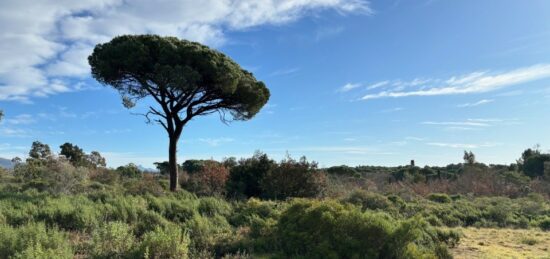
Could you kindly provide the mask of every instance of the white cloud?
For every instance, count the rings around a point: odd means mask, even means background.
[[[359,83],[346,83],[346,84],[338,89],[338,92],[347,92],[352,90],[361,86],[361,84]]]
[[[389,81],[380,81],[382,82],[378,82],[368,86],[367,89],[369,90],[376,89],[387,85],[391,82]]]
[[[466,121],[452,121],[438,122],[430,121],[422,122],[422,124],[429,125],[452,126],[464,126],[483,127],[487,127],[492,125],[488,123],[481,121],[476,121],[468,120]]]
[[[288,151],[297,152],[304,152],[337,153],[354,154],[358,154],[365,155],[363,154],[382,155],[395,155],[391,152],[383,152],[376,149],[370,147],[358,146],[311,146],[309,147],[288,148]]]
[[[28,114],[22,114],[15,116],[16,117],[6,119],[6,122],[9,124],[18,125],[31,124],[36,122],[35,118],[32,115]]]
[[[485,118],[471,118],[463,121],[429,121],[421,122],[421,124],[428,125],[444,126],[444,129],[449,130],[455,131],[474,130],[480,130],[495,126],[500,126],[521,125],[521,121],[514,119]]]
[[[476,144],[456,143],[447,143],[437,142],[433,142],[431,143],[427,143],[427,145],[441,147],[455,148],[464,149],[474,149],[486,147],[493,147],[498,145],[495,143],[488,143]]]
[[[386,113],[396,112],[404,110],[404,108],[400,107],[396,107],[394,108],[386,109],[381,112]]]
[[[271,73],[270,75],[273,76],[279,76],[292,74],[297,72],[301,69],[297,67],[293,68],[291,68],[278,70]]]
[[[291,22],[317,11],[332,9],[342,14],[353,13],[371,14],[368,1],[360,0],[207,0],[198,2],[193,0],[163,0],[157,1],[137,0],[133,1],[113,0],[45,0],[41,1],[25,0],[5,0],[0,3],[0,79],[0,100],[28,101],[33,97],[42,97],[70,91],[82,90],[82,88],[67,83],[71,79],[85,76],[90,72],[86,59],[95,44],[105,42],[118,35],[150,33],[175,36],[211,45],[218,46],[225,42],[225,32],[229,30],[240,30],[266,24],[282,24]]]
[[[393,90],[364,95],[361,100],[367,100],[383,98],[394,98],[414,96],[434,96],[445,95],[468,94],[489,92],[501,89],[510,86],[550,77],[550,64],[540,64],[532,66],[520,68],[512,71],[490,74],[486,72],[476,72],[462,76],[454,77],[444,81],[445,85],[440,87],[422,87],[422,81],[417,84],[420,88],[409,91],[403,91],[403,87],[397,87]],[[435,79],[430,82],[440,82],[440,79]]]
[[[490,103],[494,102],[494,100],[492,99],[483,99],[477,102],[471,103],[466,103],[457,105],[457,107],[463,108],[470,107],[474,107]]]
[[[229,138],[224,137],[220,138],[203,138],[197,139],[201,142],[203,142],[213,147],[215,147],[225,143],[233,142],[234,140],[233,138]]]

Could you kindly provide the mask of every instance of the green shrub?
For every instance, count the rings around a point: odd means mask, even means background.
[[[144,235],[143,240],[140,244],[140,253],[144,255],[144,258],[154,258],[183,259],[188,258],[188,250],[190,242],[188,234],[182,229],[177,227],[173,227],[165,229],[157,227],[156,229]]]
[[[289,157],[267,172],[260,182],[263,197],[270,199],[276,199],[283,200],[292,197],[320,197],[326,188],[327,182],[326,176],[324,172],[317,170],[317,163],[313,162],[308,162],[305,157],[295,160]]]
[[[244,198],[255,197],[261,197],[262,193],[261,182],[265,175],[276,166],[276,162],[271,159],[265,154],[260,152],[256,152],[253,157],[246,159],[241,159],[236,166],[233,166],[230,171],[229,178],[226,185],[228,197]]]
[[[432,201],[440,203],[448,203],[452,202],[452,200],[447,194],[437,193],[431,193],[427,198]]]
[[[127,196],[117,195],[112,197],[107,197],[104,202],[103,212],[103,216],[105,220],[112,221],[120,221],[128,223],[133,223],[139,221],[139,215],[144,212],[147,208],[147,201],[141,197]]]
[[[269,218],[274,219],[278,219],[282,210],[280,203],[272,201],[264,201],[254,198],[250,198],[247,202],[243,203],[239,203],[235,205],[234,214],[229,218],[232,225],[238,226],[242,226],[249,225],[257,218],[265,219]]]
[[[98,224],[99,211],[96,206],[87,199],[82,196],[75,196],[71,198],[65,196],[58,198],[49,198],[45,200],[44,204],[42,204],[36,216],[36,219],[45,222],[49,225],[54,225],[67,230],[89,230]]]
[[[73,253],[67,235],[55,229],[47,229],[43,223],[32,223],[15,228],[5,225],[0,225],[0,257],[5,258],[73,258]]]
[[[208,216],[220,215],[226,217],[230,215],[232,211],[232,209],[231,205],[224,200],[220,199],[221,198],[209,197],[203,197],[205,198],[200,198],[198,207],[198,211],[203,215]]]
[[[539,221],[538,225],[542,230],[546,231],[550,231],[550,217],[548,217],[544,219]]]
[[[361,207],[365,210],[367,209],[374,210],[380,210],[391,211],[393,208],[393,203],[385,196],[380,194],[369,192],[362,190],[356,190],[350,194],[348,198],[344,199],[344,201],[357,205]]]
[[[191,239],[191,247],[193,251],[211,250],[215,249],[218,242],[226,237],[226,236],[231,235],[231,226],[224,217],[217,215],[213,217],[204,217],[200,215],[196,214],[195,216],[185,222],[184,227],[189,230],[189,232]]]
[[[277,237],[279,241],[280,249],[286,256],[302,256],[307,258],[413,258],[431,256],[435,257],[439,247],[445,244],[439,241],[436,234],[425,221],[415,219],[401,223],[384,213],[362,212],[354,206],[340,204],[334,201],[315,201],[297,200],[281,216],[277,228]]]
[[[198,195],[214,195],[219,196],[225,194],[225,186],[227,181],[229,177],[229,170],[222,164],[216,161],[210,160],[205,161],[201,161],[202,165],[195,169],[190,172],[188,171],[189,175],[188,179],[184,183],[182,187]]]
[[[134,232],[137,236],[141,236],[145,233],[154,230],[158,228],[163,228],[174,227],[173,224],[158,213],[154,211],[147,210],[139,214],[139,220],[135,226]]]
[[[129,226],[122,222],[110,222],[94,230],[92,237],[91,252],[94,257],[99,258],[124,258],[129,256],[134,245],[134,239],[135,239]]]

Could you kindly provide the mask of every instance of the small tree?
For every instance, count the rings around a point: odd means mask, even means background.
[[[60,146],[61,152],[60,150],[60,155],[63,155],[70,162],[75,166],[82,166],[84,161],[85,161],[85,154],[83,150],[76,145],[67,142]]]
[[[286,159],[280,162],[278,166],[268,172],[261,180],[262,196],[271,199],[284,199],[292,197],[315,197],[320,195],[324,190],[326,186],[326,175],[317,169],[317,163],[313,162],[308,162],[305,157],[300,158],[300,160],[295,160],[288,156]]]
[[[178,169],[176,157],[177,144],[185,125],[195,117],[218,112],[222,121],[226,121],[225,113],[229,113],[234,120],[247,120],[253,118],[270,98],[270,92],[262,82],[256,80],[254,76],[225,55],[198,43],[182,40],[172,37],[163,37],[151,35],[118,36],[108,43],[97,45],[88,60],[92,68],[92,76],[103,84],[111,86],[121,94],[124,106],[128,108],[134,107],[136,101],[150,96],[158,105],[157,107],[149,106],[148,112],[144,114],[149,122],[153,121],[161,125],[167,131],[169,139],[169,156],[170,190],[175,191],[178,185]]]
[[[121,175],[125,177],[134,178],[138,178],[142,176],[142,173],[138,166],[132,163],[129,164],[124,166],[120,166],[115,170]]]
[[[464,163],[467,164],[472,165],[476,163],[476,159],[474,153],[471,151],[464,151],[464,157],[463,155]]]
[[[228,196],[239,197],[260,197],[262,194],[261,181],[267,173],[277,166],[276,162],[268,157],[267,155],[258,151],[250,158],[240,160],[237,165],[231,168],[228,182],[227,183]]]
[[[92,151],[90,154],[85,156],[86,162],[87,165],[93,167],[93,168],[104,167],[106,166],[106,162],[105,158],[101,156],[101,154],[97,151]]]
[[[28,161],[31,160],[44,161],[49,159],[53,157],[49,145],[41,143],[40,141],[34,141],[32,144],[31,149],[29,152],[29,156]]]
[[[222,195],[225,191],[225,184],[228,179],[229,175],[229,170],[222,164],[216,161],[203,161],[202,166],[196,171],[189,174],[189,178],[184,184],[184,188],[194,193],[201,195]]]

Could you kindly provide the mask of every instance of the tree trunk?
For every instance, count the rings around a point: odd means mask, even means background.
[[[169,136],[170,140],[169,141],[169,162],[170,184],[170,191],[177,191],[178,187],[178,174],[177,153],[177,145],[178,137],[176,136]]]

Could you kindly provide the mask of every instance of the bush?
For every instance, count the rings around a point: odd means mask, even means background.
[[[124,186],[128,194],[136,195],[151,194],[158,196],[162,195],[164,192],[164,188],[160,184],[154,177],[153,175],[149,174],[143,174],[143,178],[133,179],[125,182]]]
[[[291,197],[317,197],[322,194],[326,186],[327,182],[325,174],[317,170],[317,164],[314,162],[308,162],[306,158],[304,157],[297,161],[289,157],[285,160],[281,161],[279,165],[268,172],[261,180],[261,188],[263,192],[263,197],[271,199],[285,199]]]
[[[149,232],[144,235],[143,240],[140,245],[140,253],[144,255],[144,258],[152,258],[183,259],[188,258],[188,250],[190,242],[188,234],[182,229],[174,226],[170,228],[165,229],[157,227],[154,231]]]
[[[5,258],[73,258],[73,252],[70,246],[67,235],[54,229],[47,229],[43,223],[31,223],[20,227],[15,228],[5,225],[0,225],[0,257]]]
[[[546,218],[544,219],[539,221],[538,225],[542,230],[546,231],[550,231],[550,218]]]
[[[212,197],[204,197],[199,200],[198,210],[202,215],[207,216],[211,216],[220,215],[226,217],[230,215],[232,209],[231,205],[224,200],[218,198]]]
[[[310,258],[414,258],[430,256],[434,257],[438,251],[447,251],[440,246],[445,247],[444,243],[440,242],[435,233],[424,220],[414,219],[402,223],[383,213],[363,212],[351,205],[346,206],[333,201],[313,201],[297,200],[281,216],[277,228],[277,237],[280,243],[280,250],[287,256],[301,256]]]
[[[89,170],[86,168],[79,167],[77,168],[68,162],[63,160],[52,159],[43,161],[30,159],[26,164],[20,164],[16,166],[14,174],[26,184],[22,185],[24,189],[34,188],[40,191],[47,191],[54,194],[67,194],[74,193],[82,187],[82,183],[86,180]]]
[[[390,211],[394,209],[393,204],[387,197],[380,194],[369,192],[362,190],[356,190],[350,194],[348,198],[344,199],[344,201],[357,205],[361,207],[365,210],[367,209],[374,210],[381,210]]]
[[[200,215],[196,215],[185,222],[184,226],[188,229],[191,239],[191,248],[193,252],[202,251],[206,251],[215,250],[217,245],[219,241],[224,239],[231,234],[231,227],[225,218],[220,216],[208,217],[204,217]]]
[[[452,202],[452,200],[447,194],[439,193],[431,193],[427,198],[432,201],[440,203],[448,203]]]
[[[140,169],[135,164],[131,163],[130,164],[123,166],[119,166],[116,170],[121,176],[131,178],[137,178],[141,177],[142,173]]]
[[[95,230],[92,235],[91,254],[97,258],[123,258],[129,256],[134,244],[134,237],[129,226],[122,222],[110,222]]]
[[[272,160],[264,153],[256,152],[252,158],[245,159],[241,159],[236,166],[231,168],[229,177],[226,188],[227,188],[228,196],[240,198],[261,197],[262,193],[261,182],[265,175],[276,166],[276,162]]]
[[[349,176],[358,177],[360,176],[358,172],[355,169],[355,168],[343,165],[339,166],[334,166],[327,169],[326,170],[328,174],[342,176]]]
[[[184,188],[198,195],[221,195],[225,193],[225,186],[227,181],[229,177],[229,170],[223,165],[215,161],[203,161],[201,166],[196,172],[190,173],[188,179],[183,185]]]
[[[45,222],[49,225],[53,225],[68,230],[89,230],[98,225],[99,212],[98,207],[83,196],[78,196],[70,198],[65,196],[53,199],[51,198],[46,199],[43,205],[41,206],[36,215],[36,219]]]

